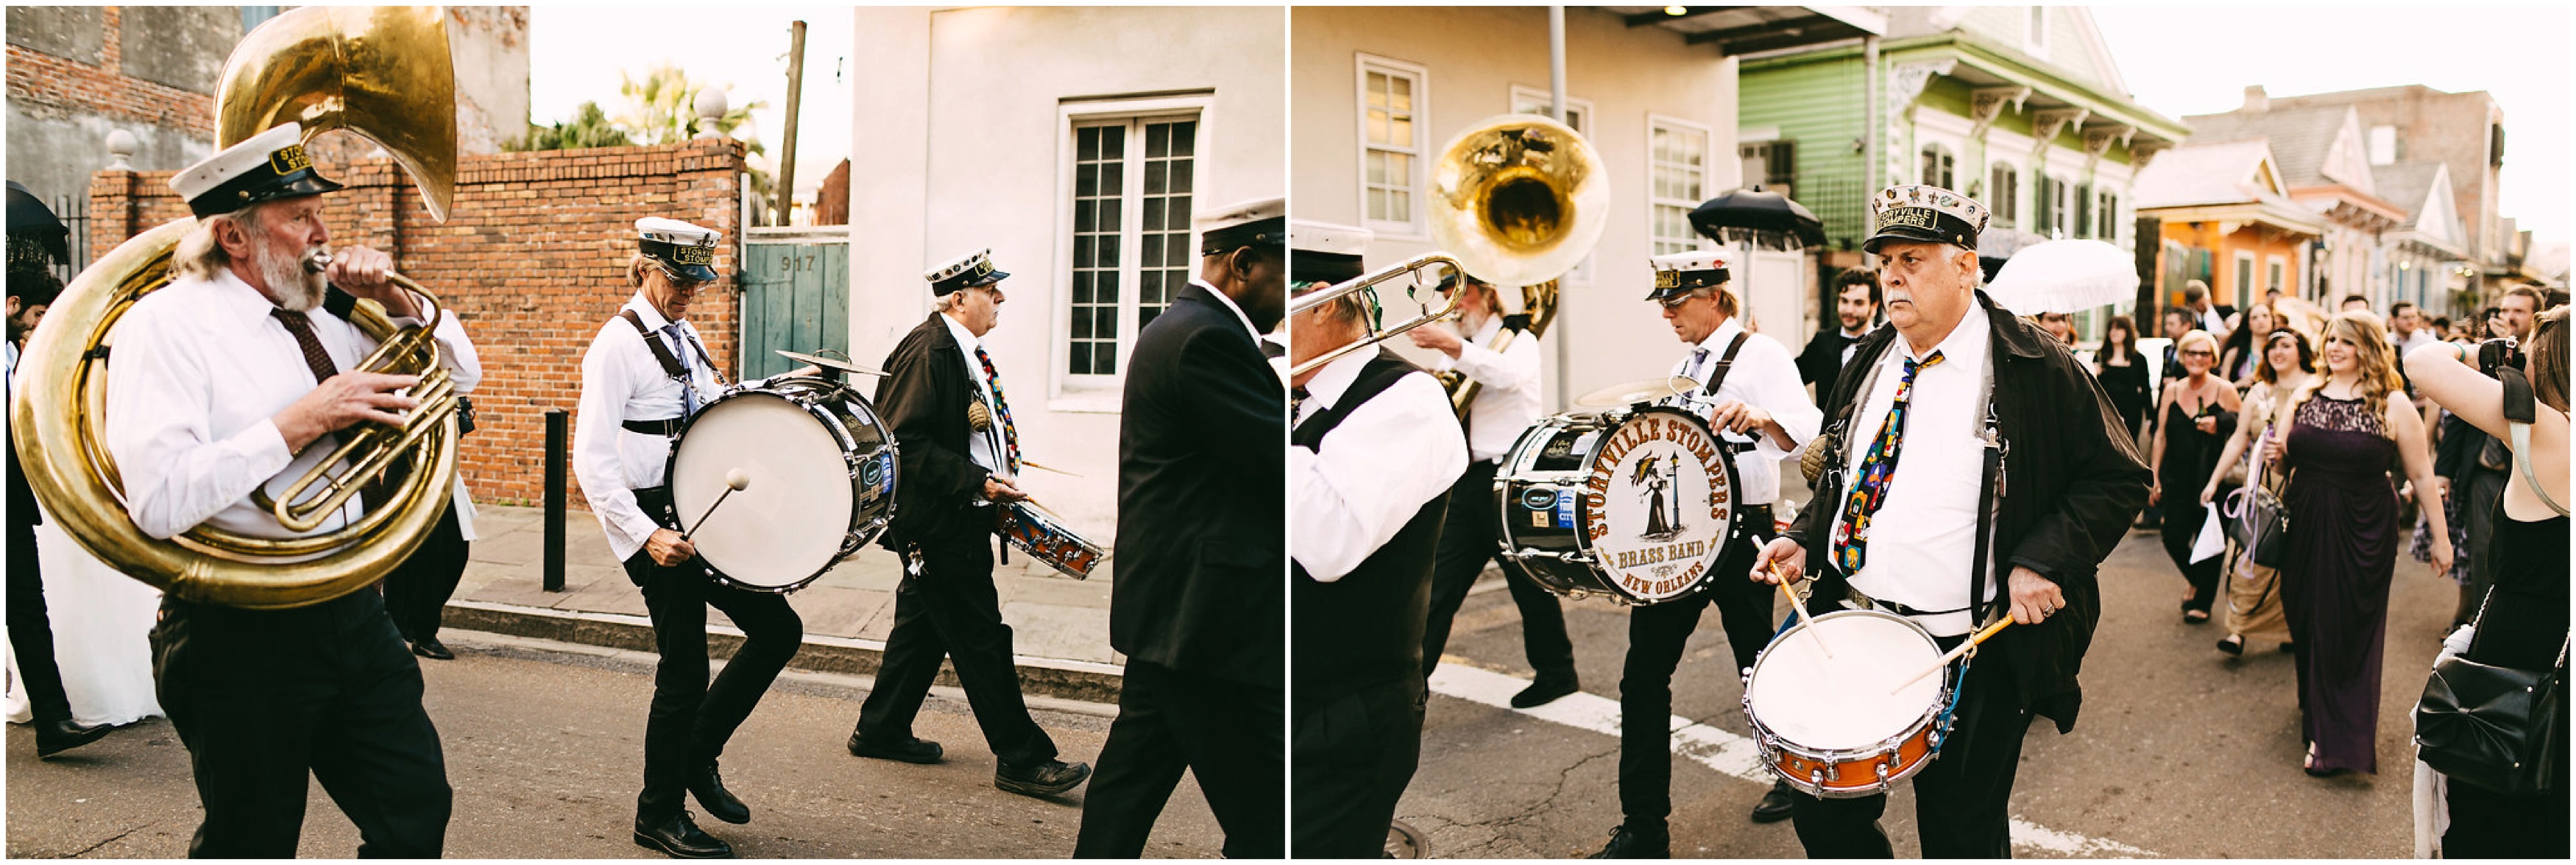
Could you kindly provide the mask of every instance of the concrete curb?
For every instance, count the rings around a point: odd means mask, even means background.
[[[651,653],[656,650],[650,619],[635,615],[561,610],[455,599],[446,606],[442,627]],[[1121,667],[1085,661],[1019,656],[1014,658],[1023,694],[1114,705],[1121,689]],[[881,667],[884,641],[808,634],[789,668],[822,673],[871,676]],[[709,656],[729,659],[742,643],[742,632],[728,625],[709,624]],[[952,665],[944,662],[937,685],[959,687]]]

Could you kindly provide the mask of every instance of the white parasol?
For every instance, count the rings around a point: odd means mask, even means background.
[[[2131,253],[2101,240],[2065,239],[2037,243],[2015,251],[1985,290],[1997,305],[2023,315],[2051,312],[2068,313],[2132,300],[2140,282]]]

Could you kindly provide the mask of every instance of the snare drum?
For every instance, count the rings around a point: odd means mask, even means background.
[[[1956,692],[1949,671],[1924,677],[1898,690],[1897,683],[1934,664],[1944,654],[1927,631],[1904,617],[1878,611],[1848,610],[1819,616],[1790,628],[1765,649],[1745,677],[1742,705],[1752,725],[1764,764],[1793,787],[1820,798],[1856,798],[1887,792],[1893,783],[1919,772],[1937,755]]]
[[[1676,408],[1640,406],[1596,412],[1548,416],[1522,434],[1499,468],[1495,484],[1501,556],[1553,593],[1578,597],[1599,593],[1623,604],[1651,604],[1683,596],[1716,575],[1711,572],[1741,513],[1734,498],[1735,470],[1728,452],[1700,418]]]
[[[997,508],[997,532],[1015,547],[1073,579],[1085,580],[1096,565],[1108,556],[1108,550],[1085,539],[1064,526],[1050,513],[1028,502],[1009,502]]]
[[[894,512],[897,447],[890,430],[867,400],[844,384],[809,376],[733,386],[684,424],[671,449],[666,476],[683,532],[704,515],[691,540],[718,582],[756,591],[783,593],[801,588],[884,532]],[[739,468],[751,484],[730,494],[711,515],[707,508],[727,491],[727,474]]]

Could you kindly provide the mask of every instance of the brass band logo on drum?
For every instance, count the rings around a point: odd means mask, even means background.
[[[1730,525],[1731,491],[1724,479],[1723,454],[1704,428],[1672,412],[1645,412],[1612,432],[1586,478],[1586,537],[1596,546],[1601,565],[1621,588],[1640,598],[1658,599],[1684,592],[1702,579]],[[1705,521],[1685,510],[1685,503],[1708,502]]]

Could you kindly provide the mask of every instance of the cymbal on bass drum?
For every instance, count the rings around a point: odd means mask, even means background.
[[[1670,376],[1621,383],[1587,392],[1574,400],[1573,405],[1589,408],[1617,408],[1636,404],[1652,402],[1669,397],[1684,395],[1698,388],[1699,382],[1687,376]]]

